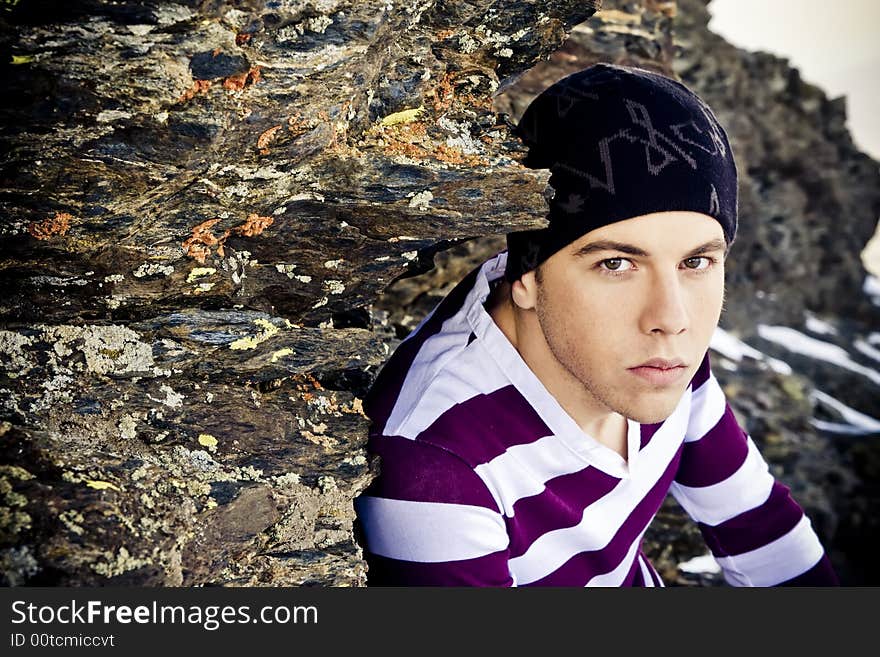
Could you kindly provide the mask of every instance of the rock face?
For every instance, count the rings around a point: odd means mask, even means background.
[[[434,251],[475,235],[534,226],[547,175],[520,166],[520,146],[491,107],[492,93],[559,47],[571,29],[596,11],[592,1],[521,2],[503,9],[492,2],[346,2],[335,0],[234,2],[81,0],[67,3],[24,0],[3,6],[1,51],[7,88],[2,113],[2,257],[4,295],[0,301],[0,409],[0,578],[5,584],[294,585],[361,585],[366,581],[359,548],[352,538],[352,500],[372,477],[363,449],[367,427],[359,400],[388,352],[387,335],[372,329],[369,305],[394,278],[428,269]]]
[[[879,418],[877,381],[864,374],[872,358],[853,344],[871,345],[878,310],[861,291],[864,273],[857,255],[873,231],[880,206],[877,164],[856,151],[845,129],[843,105],[802,82],[783,59],[738,51],[707,31],[706,2],[611,1],[599,2],[343,2],[338,0],[225,2],[81,0],[67,3],[22,0],[0,13],[0,48],[8,90],[2,105],[2,295],[0,311],[0,582],[11,585],[364,585],[365,567],[352,532],[352,501],[373,476],[363,450],[367,425],[359,402],[389,352],[463,273],[504,247],[502,233],[542,224],[547,173],[521,167],[522,146],[508,131],[533,94],[568,72],[597,61],[635,64],[679,76],[706,99],[729,129],[741,171],[741,229],[730,258],[724,329],[764,350],[716,351],[718,372],[733,406],[778,473],[810,513],[840,572],[852,583],[876,583],[878,433],[842,439],[826,426],[849,426],[830,397]],[[667,505],[650,530],[648,550],[670,584],[719,584],[717,574],[682,571],[679,564],[706,551],[696,529],[675,506]],[[804,327],[835,329],[834,341],[863,371],[792,354],[760,324]],[[769,354],[797,365],[789,374],[772,369]]]

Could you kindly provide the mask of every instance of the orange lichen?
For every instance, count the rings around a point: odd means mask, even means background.
[[[245,43],[249,42],[252,36],[250,33],[240,33],[236,35],[235,41],[236,45],[240,46],[245,44]]]
[[[302,397],[308,401],[314,397],[314,394],[309,390],[324,390],[324,388],[320,382],[310,373],[303,373],[305,374],[294,375],[293,380],[296,381],[295,388],[299,391],[304,393]]]
[[[257,147],[261,155],[268,155],[269,153],[268,145],[276,138],[277,132],[281,129],[282,125],[276,125],[263,132],[259,137],[257,141]]]
[[[248,73],[246,71],[241,73],[232,75],[224,79],[223,84],[223,88],[232,91],[237,91],[242,89],[245,87]]]
[[[387,145],[383,150],[386,155],[402,155],[416,159],[423,159],[428,157],[428,152],[423,148],[414,144],[397,141],[394,141]]]
[[[457,92],[455,87],[459,80],[470,78],[474,71],[462,71],[455,73],[447,72],[439,79],[435,87],[427,93],[427,99],[431,101],[435,111],[444,112],[450,109],[454,103],[490,111],[494,110],[491,97],[487,95],[474,96],[473,94]]]
[[[435,36],[437,40],[444,40],[451,36],[455,34],[455,30],[451,29],[446,29],[436,32]]]
[[[239,91],[250,85],[256,84],[261,78],[261,69],[258,65],[247,71],[232,75],[224,79],[223,84],[224,89],[231,91]]]
[[[199,263],[204,264],[206,258],[211,252],[210,246],[217,246],[217,253],[222,257],[224,254],[223,244],[230,233],[227,229],[222,236],[218,238],[213,235],[212,227],[221,220],[216,218],[203,222],[192,229],[192,236],[182,243],[182,247],[187,255],[196,259]]]
[[[460,149],[448,146],[445,144],[439,144],[436,149],[435,156],[438,160],[457,165],[480,166],[488,166],[488,161],[476,155],[465,154]]]
[[[199,263],[204,264],[207,257],[211,255],[211,247],[216,246],[217,255],[225,257],[225,242],[232,233],[246,237],[251,237],[259,235],[274,222],[274,218],[269,216],[262,216],[255,213],[250,213],[243,224],[226,230],[218,237],[213,234],[213,226],[219,222],[221,218],[215,218],[203,222],[192,229],[192,235],[181,244],[185,254],[196,259]]]
[[[251,237],[261,234],[265,228],[269,226],[274,222],[274,218],[269,216],[260,216],[254,212],[248,215],[245,223],[232,229],[235,232],[241,235]]]
[[[314,387],[315,389],[320,390],[324,389],[322,385],[313,375],[309,373],[305,373],[304,376]]]
[[[302,375],[302,377],[306,382],[306,386],[300,389],[308,389],[308,385],[310,385],[312,389],[321,390],[325,389],[320,383],[312,374],[307,372]]]
[[[222,52],[222,48],[218,47],[212,51],[212,57],[216,57]]]
[[[202,80],[198,79],[193,81],[193,85],[188,89],[178,98],[176,102],[179,103],[185,102],[191,99],[196,95],[207,91],[211,87],[212,83],[210,80]]]
[[[425,124],[415,122],[389,127],[378,127],[374,132],[379,133],[385,142],[384,153],[390,155],[398,154],[416,158],[423,158],[428,156],[428,150],[419,143],[427,140],[427,133]]]
[[[433,107],[437,112],[446,111],[451,107],[454,97],[453,75],[450,73],[445,73],[440,79],[435,87],[427,94],[428,98],[432,99]]]
[[[50,217],[40,222],[31,222],[28,226],[27,231],[35,238],[41,240],[47,240],[56,235],[63,235],[69,230],[70,222],[73,218],[72,214],[56,211],[54,217]]]
[[[434,144],[428,136],[425,124],[418,122],[386,126],[377,125],[371,127],[367,134],[372,137],[378,137],[383,145],[383,154],[388,155],[401,155],[415,159],[433,159],[455,165],[482,166],[487,166],[488,162],[480,156],[465,154],[459,149],[442,143]]]

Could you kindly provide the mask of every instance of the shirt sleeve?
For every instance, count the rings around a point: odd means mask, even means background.
[[[790,494],[790,489],[774,479],[752,439],[739,425],[721,387],[711,372],[708,352],[694,379],[691,412],[679,467],[670,491],[678,502],[696,522],[726,581],[733,586],[775,586],[779,585],[832,586],[840,584],[808,517]]]
[[[370,441],[371,451],[380,456],[380,474],[363,494],[355,500],[355,508],[365,543],[369,586],[513,586],[508,567],[509,540],[504,519],[486,485],[467,463],[449,451],[426,442],[395,436],[373,436]]]

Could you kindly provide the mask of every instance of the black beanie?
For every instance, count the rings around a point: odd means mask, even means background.
[[[549,225],[542,229],[516,232],[507,234],[508,257],[505,275],[508,281],[513,281],[589,231],[611,223],[651,213],[666,211],[695,211],[715,218],[722,225],[728,246],[734,241],[737,224],[737,170],[727,135],[706,103],[682,84],[666,76],[635,67],[601,63],[574,73],[551,85],[530,103],[514,131],[529,149],[523,164],[530,168],[551,170],[550,185],[554,191],[547,217]]]

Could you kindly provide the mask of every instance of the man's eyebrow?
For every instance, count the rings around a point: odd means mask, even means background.
[[[584,257],[594,253],[608,251],[616,251],[632,255],[644,257],[650,257],[650,254],[638,247],[630,244],[609,240],[599,240],[582,246],[573,254],[575,258]],[[684,258],[692,257],[698,254],[715,251],[726,251],[727,245],[723,239],[717,238],[696,247],[686,254]]]
[[[650,255],[638,247],[625,243],[609,240],[599,240],[601,241],[591,242],[582,246],[573,254],[575,258],[584,257],[598,252],[609,251],[617,251],[633,255],[645,257]]]
[[[728,247],[726,241],[720,238],[717,238],[700,245],[684,256],[687,258],[704,253],[718,251],[726,252]]]

